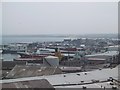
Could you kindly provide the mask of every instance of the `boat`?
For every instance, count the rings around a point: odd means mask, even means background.
[[[50,56],[54,56],[56,54],[52,53],[54,52],[46,49],[38,49],[37,51],[32,53],[28,52],[17,52],[17,55],[18,53],[21,57],[22,58],[43,58],[50,55]]]
[[[3,48],[2,54],[16,54],[18,52],[25,52],[27,47],[26,45],[18,43],[13,43],[15,44],[6,45],[8,46],[3,46],[3,47],[2,50]]]

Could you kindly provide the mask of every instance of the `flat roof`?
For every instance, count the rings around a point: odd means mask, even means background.
[[[58,59],[58,57],[54,56],[48,56],[44,58],[48,59],[46,58],[54,59]]]
[[[77,85],[65,86],[57,86],[53,87],[56,89],[54,90],[57,90],[57,88],[83,88],[83,86],[87,88],[102,88],[100,87],[105,88],[103,87],[108,88],[112,88],[112,85],[110,85],[110,82],[105,82],[101,83],[97,83],[89,84],[81,85]]]
[[[87,60],[98,60],[103,61],[107,59],[102,58],[87,58]]]
[[[86,57],[95,56],[111,56],[118,55],[120,53],[117,51],[106,51],[108,52],[96,54],[86,55]]]

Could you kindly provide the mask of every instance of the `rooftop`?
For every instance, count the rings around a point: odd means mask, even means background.
[[[58,57],[52,56],[46,56],[48,57],[44,57],[47,58],[58,59]]]
[[[91,71],[87,72],[70,73],[64,74],[51,75],[47,76],[43,76],[29,77],[14,79],[0,80],[0,83],[9,83],[21,81],[34,80],[46,79],[47,80],[51,83],[50,84],[54,85],[69,84],[78,84],[82,82],[80,81],[84,81],[84,83],[92,82],[92,80],[96,80],[103,81],[107,80],[110,76],[111,77],[115,79],[118,79],[118,66],[116,67],[111,69],[111,68],[104,69]]]
[[[37,80],[23,81],[10,83],[4,83],[2,84],[2,88],[52,88],[54,87],[45,79],[40,79],[42,80]],[[53,89],[53,90],[54,90],[55,89]]]
[[[108,88],[110,88],[107,90],[111,90],[109,89],[113,87],[114,86],[109,84],[112,82],[103,82],[101,83],[95,83],[82,85],[75,85],[61,86],[57,86],[53,87],[57,89],[54,90],[58,90],[58,88],[84,88],[82,87],[91,88],[97,88],[97,89],[100,88],[105,88],[103,87]],[[88,88],[87,90],[89,90]],[[91,89],[91,90],[92,90],[93,89]],[[100,89],[100,90],[101,90],[102,89]],[[95,90],[96,90],[96,89],[95,89]]]
[[[118,51],[108,51],[104,53],[94,54],[90,55],[86,55],[86,57],[95,56],[111,56],[118,55]]]
[[[41,65],[16,65],[10,72],[6,77],[9,78],[16,78],[29,77],[40,76],[44,75],[48,75],[61,74],[62,72],[62,70],[60,68],[56,67],[41,67]]]
[[[103,61],[107,59],[101,58],[87,58],[87,60],[103,60]]]

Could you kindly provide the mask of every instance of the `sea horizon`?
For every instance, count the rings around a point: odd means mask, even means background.
[[[74,39],[87,38],[94,38],[92,39],[97,38],[104,38],[117,39],[118,38],[118,34],[75,34],[77,35],[73,34],[69,35],[71,34],[67,35],[68,34],[58,34],[60,35],[54,34],[42,34],[36,35],[32,34],[34,35],[3,35],[1,36],[2,40],[2,44],[1,42],[0,44],[5,45],[3,44],[16,43],[25,43],[40,42],[51,42],[58,41],[62,41],[66,38]]]

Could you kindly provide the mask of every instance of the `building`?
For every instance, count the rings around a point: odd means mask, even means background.
[[[116,62],[116,57],[118,56],[119,52],[117,51],[108,51],[104,53],[93,54],[84,56],[87,58],[97,58],[106,59],[108,61],[106,62],[112,63]]]
[[[86,58],[87,64],[90,65],[95,65],[104,64],[108,63],[106,59],[102,58]]]
[[[109,51],[118,51],[119,45],[114,45],[116,46],[109,46],[105,48]]]
[[[9,89],[13,90],[11,89],[15,90],[13,89],[17,90],[18,89],[19,90],[19,88],[24,88],[26,90],[26,89],[29,90],[33,90],[37,88],[37,89],[41,89],[44,90],[46,88],[50,88],[50,90],[55,90],[51,84],[45,79],[42,79],[38,80],[31,80],[21,81],[9,83],[3,83],[2,86],[2,90],[7,90]]]
[[[7,78],[16,78],[31,77],[39,76],[48,75],[61,74],[62,72],[62,70],[60,68],[56,67],[44,67],[40,65],[16,65],[9,73],[6,77]]]
[[[26,81],[35,80],[39,80],[44,79],[48,80],[49,83],[57,90],[57,88],[83,88],[83,86],[86,86],[88,88],[112,88],[110,89],[114,88],[114,85],[117,89],[118,87],[119,82],[118,79],[118,67],[120,66],[118,66],[114,68],[100,69],[96,70],[87,72],[82,72],[72,73],[60,74],[54,75],[44,76],[28,77],[14,79],[0,80],[0,83],[4,84],[7,83],[12,83]],[[113,84],[110,84],[111,83]]]

